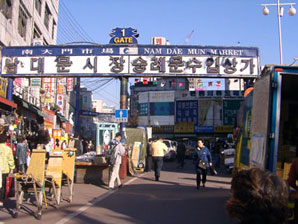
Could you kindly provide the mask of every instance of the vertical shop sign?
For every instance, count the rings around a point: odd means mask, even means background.
[[[73,91],[73,78],[67,78],[67,91]]]
[[[59,111],[63,113],[64,102],[64,98],[63,94],[57,94],[57,104],[59,107]]]
[[[8,83],[7,79],[1,78],[0,79],[0,96],[4,98],[6,98],[7,90]]]

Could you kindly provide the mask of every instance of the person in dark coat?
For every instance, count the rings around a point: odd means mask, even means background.
[[[152,154],[150,150],[151,145],[153,141],[153,140],[154,139],[150,138],[149,137],[146,151],[147,155],[146,153],[146,172],[151,172],[152,170]]]
[[[177,159],[178,167],[183,168],[184,166],[184,161],[186,148],[183,142],[179,142],[177,148]]]
[[[17,147],[16,152],[16,156],[18,168],[18,171],[23,173],[26,172],[26,164],[28,148],[26,141],[25,143],[25,138],[23,136],[19,136],[18,139]]]
[[[212,166],[212,159],[211,154],[209,150],[204,144],[204,140],[202,139],[198,139],[197,142],[197,147],[194,151],[194,162],[197,176],[196,177],[197,188],[199,191],[200,187],[201,179],[202,179],[203,187],[205,187],[205,184],[207,180],[206,175],[207,177],[207,168],[208,170],[209,166]],[[202,160],[205,164],[206,162],[206,169],[202,168],[198,166],[200,160]]]

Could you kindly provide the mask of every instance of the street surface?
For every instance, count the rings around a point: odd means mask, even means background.
[[[206,188],[196,189],[195,184],[195,175],[191,159],[186,161],[185,169],[178,169],[176,162],[168,162],[164,163],[163,171],[159,182],[154,181],[154,173],[152,172],[142,174],[137,177],[130,177],[126,178],[123,188],[112,191],[108,191],[105,186],[101,187],[89,184],[75,184],[75,194],[73,202],[62,201],[58,209],[54,208],[53,203],[48,200],[48,209],[43,209],[41,222],[32,216],[32,210],[36,212],[36,208],[29,203],[25,203],[27,210],[22,209],[17,218],[12,218],[6,209],[0,211],[0,224],[5,223],[55,223],[59,224],[92,223],[113,224],[117,223],[126,224],[134,223],[143,224],[155,224],[162,223],[179,224],[198,223],[215,224],[219,223],[224,224],[233,223],[227,216],[225,212],[225,202],[230,196],[230,183],[231,179],[229,175],[209,176],[207,178]],[[64,188],[64,198],[68,196],[67,192]],[[14,209],[14,203],[10,202],[9,206]]]

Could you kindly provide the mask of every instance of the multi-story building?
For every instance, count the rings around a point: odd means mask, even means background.
[[[150,82],[145,84],[142,82],[138,82],[131,86],[130,103],[130,116],[137,116],[138,124],[153,127],[153,135],[161,135],[166,138],[189,137],[193,137],[205,135],[210,136],[219,135],[231,132],[235,122],[236,113],[239,108],[242,101],[244,91],[236,90],[225,90],[225,87],[218,90],[216,88],[210,89],[203,89],[196,91],[189,91],[189,84],[187,78],[166,78],[168,79],[159,78],[156,83]]]
[[[59,0],[0,0],[0,47],[21,46],[56,45]],[[20,102],[20,113],[26,118],[34,120],[38,116],[44,116],[44,127],[48,129],[62,128],[64,126],[70,126],[65,118],[69,119],[69,91],[66,91],[66,79],[61,78],[59,79],[47,77],[48,78],[14,78],[13,89],[14,100]],[[64,128],[69,134],[72,128]],[[30,115],[30,110],[36,114]],[[6,98],[6,94],[0,96]]]
[[[51,1],[53,0],[35,0],[31,1],[13,0],[0,0],[0,46],[21,46],[44,45],[52,45],[56,43],[59,0]],[[41,100],[40,99],[41,96],[40,89],[45,81],[40,78],[34,78],[30,79],[20,78],[16,78],[14,82],[14,94],[34,105],[40,107]],[[53,85],[57,82],[53,79],[51,79],[52,83],[52,87],[48,90],[47,94],[51,94],[51,97],[54,101],[55,95],[57,85]]]
[[[13,0],[0,0],[0,45],[3,46],[28,46],[33,45],[38,42],[40,42],[44,45],[50,45],[56,43],[57,28],[58,16],[58,8],[59,0],[51,1],[53,0],[35,0],[31,1]]]

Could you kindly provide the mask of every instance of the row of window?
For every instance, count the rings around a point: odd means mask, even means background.
[[[18,21],[18,31],[21,37],[26,40],[26,35],[28,19],[28,14],[26,13],[25,6],[20,2],[19,14]],[[0,10],[2,14],[7,18],[5,19],[11,19],[12,17],[12,5],[13,1],[11,0],[0,0]],[[51,15],[51,12],[47,4],[48,3],[45,3],[44,24],[48,31],[49,29],[49,23]],[[36,11],[38,12],[39,16],[41,16],[42,6],[42,0],[35,0],[34,2]],[[33,34],[33,38],[39,38],[41,37],[41,33],[35,24]],[[52,30],[51,33],[51,38],[54,39],[55,35],[56,24],[57,24],[53,18]]]

